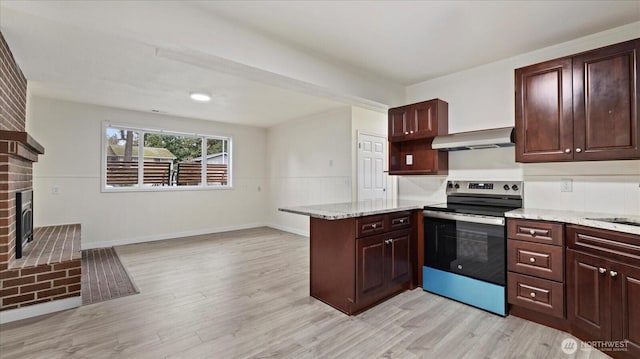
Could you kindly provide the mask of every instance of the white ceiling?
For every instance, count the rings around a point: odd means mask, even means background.
[[[161,2],[57,1],[2,1],[0,5],[0,26],[34,93],[64,99],[144,111],[156,109],[173,115],[267,127],[280,122],[350,104],[381,110],[404,96],[404,86],[640,20],[640,1],[274,1],[165,1]],[[190,102],[188,92],[202,89],[215,95],[213,101],[205,104]]]
[[[196,1],[200,6],[234,21],[317,54],[361,68],[402,84],[408,85],[563,42],[640,20],[640,1],[505,1],[450,1]]]

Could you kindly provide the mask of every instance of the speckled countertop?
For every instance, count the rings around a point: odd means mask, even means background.
[[[593,219],[595,218],[619,218],[640,224],[640,215],[618,214],[590,212],[569,211],[529,208],[523,208],[504,213],[507,218],[515,218],[552,221],[568,223],[603,229],[612,230],[632,234],[640,235],[640,226],[612,223]]]
[[[395,212],[400,211],[422,209],[427,203],[417,201],[395,200],[373,200],[371,201],[337,203],[291,207],[287,207],[279,208],[280,211],[303,215],[318,218],[332,220]]]

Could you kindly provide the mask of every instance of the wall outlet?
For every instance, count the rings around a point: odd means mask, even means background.
[[[572,192],[573,190],[572,181],[573,183],[572,179],[561,179],[561,189],[560,187],[561,192]]]
[[[406,155],[406,165],[412,165],[413,163],[413,155]]]

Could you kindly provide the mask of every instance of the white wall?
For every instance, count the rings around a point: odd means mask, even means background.
[[[525,179],[525,207],[539,207],[560,209],[599,210],[614,213],[639,213],[640,199],[640,161],[617,161],[607,164],[592,162],[565,164],[519,164],[515,162],[515,148],[504,148],[469,151],[462,151],[449,154],[449,179]],[[514,69],[521,67],[639,37],[640,22],[632,24],[492,63],[407,87],[407,104],[433,98],[441,98],[449,103],[449,133],[497,127],[514,126],[515,113],[514,100]],[[443,185],[445,177],[407,177],[399,179],[399,197],[429,200],[444,200]],[[560,192],[560,182],[562,178],[574,179],[574,189],[570,194]]]
[[[45,147],[45,153],[34,166],[35,213],[34,218],[36,226],[70,223],[82,223],[82,248],[100,247],[115,244],[184,236],[193,234],[208,233],[229,229],[249,227],[264,224],[267,202],[265,173],[266,129],[137,112],[30,96],[27,118],[27,131]],[[102,193],[100,185],[102,121],[107,121],[187,132],[227,135],[233,137],[233,189],[221,190],[112,193]],[[59,186],[60,194],[52,194],[52,186]]]
[[[271,226],[285,230],[306,235],[309,231],[309,217],[277,211],[279,207],[351,201],[352,164],[351,159],[351,107],[344,107],[339,109],[283,123],[268,129],[268,149],[267,154],[269,181],[269,201],[268,218]]]

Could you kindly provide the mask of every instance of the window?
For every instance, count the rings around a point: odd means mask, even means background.
[[[103,132],[104,136],[102,182],[104,191],[187,189],[216,188],[231,188],[231,138],[220,136],[189,134],[159,130],[142,129],[133,127],[105,124]]]

